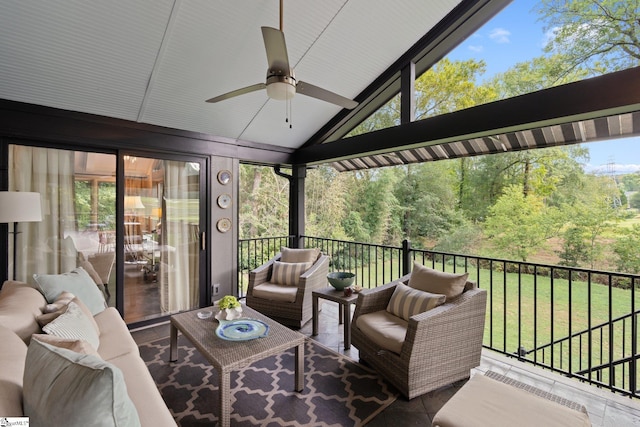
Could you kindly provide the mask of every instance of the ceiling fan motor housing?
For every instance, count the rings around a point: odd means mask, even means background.
[[[292,99],[296,92],[296,80],[293,74],[293,70],[289,70],[288,74],[283,73],[281,70],[274,71],[276,70],[269,69],[267,72],[266,86],[267,94],[270,98],[278,100],[287,100]]]

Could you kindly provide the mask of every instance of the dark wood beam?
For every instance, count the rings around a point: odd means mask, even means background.
[[[296,164],[315,164],[438,144],[535,128],[631,112],[640,110],[640,67],[634,68],[499,101],[402,125],[328,143],[310,146],[297,151],[293,157]]]
[[[235,158],[248,162],[264,164],[289,164],[293,149],[247,141],[167,128],[124,120],[63,110],[6,100],[0,100],[0,136],[60,144],[68,144],[94,148],[149,150],[156,152],[204,155],[212,155]]]

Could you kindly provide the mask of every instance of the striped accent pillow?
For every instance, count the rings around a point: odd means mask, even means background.
[[[313,264],[309,262],[301,263],[290,263],[274,261],[271,283],[290,286],[297,286],[300,280],[300,276],[312,266]]]
[[[396,287],[387,307],[388,312],[407,321],[414,315],[427,311],[443,304],[446,298],[444,295],[436,294],[411,288],[401,283],[399,283]]]
[[[43,331],[48,334],[63,338],[76,339],[82,339],[88,342],[94,349],[98,349],[100,343],[98,334],[93,326],[91,321],[77,303],[70,301],[65,312],[43,327]]]

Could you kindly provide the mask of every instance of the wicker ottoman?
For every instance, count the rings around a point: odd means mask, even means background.
[[[583,427],[592,426],[584,406],[522,383],[499,374],[490,371],[485,375],[475,375],[447,402],[435,416],[432,423],[432,427],[487,427],[513,426],[524,427],[554,426],[563,427],[578,426]]]

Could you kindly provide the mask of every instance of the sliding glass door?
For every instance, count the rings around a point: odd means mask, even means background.
[[[166,314],[198,307],[199,302],[200,264],[200,174],[201,167],[200,163],[131,156],[124,156],[125,187],[124,206],[124,303],[125,320],[131,322],[144,320]]]
[[[198,307],[201,296],[201,249],[202,209],[201,196],[204,161],[197,159],[190,161],[123,155],[121,159],[122,171],[117,171],[118,156],[114,154],[14,145],[9,145],[9,191],[40,192],[42,204],[42,221],[18,223],[10,231],[17,232],[15,244],[11,238],[8,251],[10,279],[31,282],[33,274],[61,274],[82,266],[105,294],[110,305],[120,308],[127,323],[147,320],[178,311]],[[119,196],[123,207],[121,211],[117,210]]]

